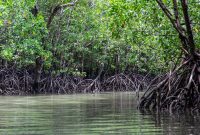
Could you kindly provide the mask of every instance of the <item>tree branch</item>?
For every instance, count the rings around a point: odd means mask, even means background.
[[[188,11],[188,7],[187,0],[181,0],[182,9],[183,9],[184,18],[186,26],[188,38],[188,43],[190,47],[190,54],[193,55],[195,54],[195,45],[193,35],[192,26],[191,28],[191,24],[190,21],[191,23]]]
[[[177,27],[181,27],[180,26],[179,14],[178,9],[177,0],[173,0],[174,10],[175,21],[177,26]]]
[[[156,0],[158,4],[161,8],[172,24],[173,26],[179,34],[180,35],[185,38],[186,38],[186,37],[181,28],[177,26],[175,22],[177,21],[174,19],[172,14],[163,2],[162,0]],[[177,15],[177,10],[176,13]]]
[[[47,26],[47,28],[49,28],[51,23],[52,23],[54,17],[60,9],[69,7],[74,6],[75,6],[75,4],[79,1],[77,0],[73,2],[71,2],[66,4],[58,5],[53,9],[48,19]]]
[[[181,33],[184,33],[185,36],[185,31],[186,31],[181,25],[180,23],[179,14],[177,0],[173,0],[174,13],[175,19],[175,23],[176,27],[180,30]],[[179,33],[179,37],[181,40],[184,50],[187,50],[188,52],[188,47],[187,43],[188,39],[184,37],[180,34]]]

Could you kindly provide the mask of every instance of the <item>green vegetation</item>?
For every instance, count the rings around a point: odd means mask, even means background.
[[[33,67],[36,63],[36,59],[40,57],[43,61],[44,67],[44,71],[50,69],[56,73],[64,72],[68,74],[76,74],[84,76],[90,76],[98,70],[99,65],[103,63],[107,72],[111,73],[117,70],[122,73],[127,67],[131,67],[141,71],[148,71],[152,73],[159,73],[165,71],[170,67],[170,62],[176,62],[176,59],[179,53],[177,43],[177,37],[174,31],[167,20],[157,7],[151,8],[151,5],[157,4],[154,2],[149,3],[145,2],[131,2],[123,0],[116,0],[104,1],[92,0],[88,1],[84,0],[79,1],[73,6],[62,8],[62,5],[67,3],[70,1],[50,1],[46,2],[41,0],[37,2],[38,13],[34,16],[31,12],[36,3],[34,0],[27,2],[25,0],[9,1],[1,1],[1,18],[0,22],[1,30],[1,59],[10,64],[3,66],[8,66],[14,64],[19,68]],[[54,13],[53,11],[59,4],[61,8]],[[50,25],[49,22],[50,18],[52,19]],[[167,35],[170,37],[166,39]]]
[[[160,78],[166,80],[158,87],[151,89],[149,95],[145,96],[141,106],[161,106],[152,99],[162,100],[167,103],[165,107],[170,107],[171,100],[168,101],[168,96],[172,97],[183,96],[178,94],[169,94],[172,89],[190,89],[199,91],[199,61],[200,29],[199,14],[200,2],[197,0],[190,0],[187,5],[186,0],[174,0],[170,1],[164,0],[147,1],[143,0],[76,0],[72,1],[68,0],[28,0],[0,0],[0,39],[1,83],[1,94],[18,94],[41,93],[60,93],[85,92],[120,89],[130,90],[138,88],[144,89],[148,81],[147,72],[151,76],[162,74],[170,70],[170,73]],[[185,63],[182,69],[175,69],[180,63]],[[196,94],[189,92],[191,97]],[[168,94],[160,99],[160,96]],[[153,103],[145,102],[151,100]],[[182,90],[177,93],[184,93]],[[157,78],[156,82],[161,80]],[[196,104],[191,106],[197,107]],[[176,98],[172,100],[180,100]],[[174,80],[169,79],[174,77]]]

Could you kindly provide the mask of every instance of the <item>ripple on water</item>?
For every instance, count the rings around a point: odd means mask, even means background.
[[[139,112],[136,108],[134,94],[125,92],[123,93],[116,93],[94,94],[81,94],[73,95],[51,96],[16,97],[4,97],[0,99],[0,134],[5,135],[66,135],[119,135],[151,135],[174,134],[178,135],[191,134],[199,134],[200,125],[196,118],[190,116],[176,117],[173,118],[166,115],[158,117],[154,114],[144,114]]]

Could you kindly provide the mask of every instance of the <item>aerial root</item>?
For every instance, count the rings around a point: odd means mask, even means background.
[[[147,76],[143,76],[138,74],[131,74],[127,75],[122,73],[121,74],[117,74],[108,78],[109,79],[105,80],[104,85],[104,89],[107,91],[111,90],[114,91],[128,91],[143,90],[147,85],[148,81],[146,81]]]
[[[53,75],[43,74],[42,73],[38,91],[35,93],[44,94],[60,94],[81,93],[90,93],[104,91],[137,91],[145,89],[148,85],[147,85],[149,81],[148,78],[150,77],[132,73],[130,74],[126,74],[120,73],[122,74],[117,74],[106,79],[102,78],[101,78],[99,74],[95,79],[84,79],[80,77],[75,77],[67,75]],[[26,95],[33,94],[33,87],[34,81],[33,79],[34,73],[30,71],[24,70],[17,70],[16,68],[12,67],[10,68],[4,68],[0,69],[0,95]]]
[[[140,100],[139,107],[141,109],[147,109],[147,108],[151,110],[155,109],[164,110],[168,110],[172,113],[176,111],[181,111],[181,112],[187,109],[190,109],[194,111],[199,111],[200,103],[200,70],[199,61],[196,61],[189,59],[173,71],[171,71],[163,76],[157,77],[154,81],[149,87],[141,98]]]

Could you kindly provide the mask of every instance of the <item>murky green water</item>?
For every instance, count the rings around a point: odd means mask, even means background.
[[[200,123],[197,117],[185,115],[177,117],[178,116],[173,116],[169,117],[168,115],[159,116],[155,114],[143,113],[139,112],[136,108],[136,103],[134,94],[129,92],[129,93],[123,92],[125,93],[115,93],[93,94],[84,95],[80,94],[76,95],[50,96],[21,97],[0,97],[0,135],[158,135],[162,134],[175,135],[195,135],[200,134]]]

